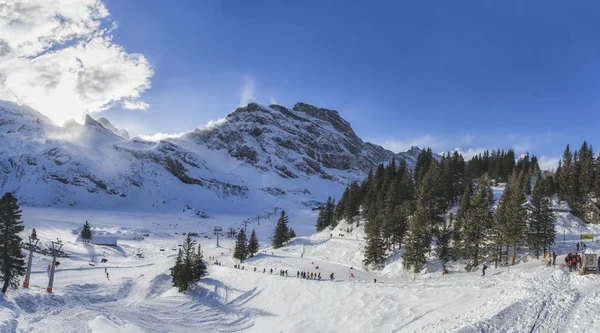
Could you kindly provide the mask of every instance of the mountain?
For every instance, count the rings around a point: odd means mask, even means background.
[[[199,210],[228,212],[234,204],[236,210],[259,211],[277,206],[282,207],[302,205],[311,206],[326,199],[330,195],[338,198],[346,184],[355,179],[362,179],[368,170],[380,163],[387,163],[393,158],[406,160],[411,167],[421,150],[415,147],[407,152],[397,154],[371,143],[363,142],[337,111],[320,108],[300,102],[291,109],[278,105],[265,106],[253,103],[237,109],[219,122],[187,133],[179,137],[154,142],[135,137],[130,139],[126,131],[116,128],[105,118],[95,119],[87,115],[83,126],[71,120],[61,127],[33,109],[8,102],[0,102],[0,185],[4,191],[13,191],[25,205],[40,206],[73,206],[90,208],[115,207],[135,209],[179,209],[187,205]]]

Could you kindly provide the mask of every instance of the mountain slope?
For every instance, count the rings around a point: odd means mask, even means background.
[[[291,109],[278,105],[264,106],[252,103],[236,110],[218,124],[194,130],[180,137],[154,142],[128,136],[127,132],[116,128],[106,118],[94,119],[88,115],[83,125],[70,121],[63,127],[56,126],[51,120],[32,109],[7,102],[0,102],[0,185],[4,191],[14,191],[25,204],[91,207],[119,207],[135,209],[179,209],[186,204],[201,210],[227,212],[234,203],[237,210],[261,211],[276,206],[284,208],[300,205],[310,206],[331,196],[338,196],[349,181],[362,178],[369,169],[393,158],[406,160],[412,166],[420,150],[415,148],[406,153],[396,154],[377,145],[363,142],[354,132],[350,125],[335,111],[298,103]]]

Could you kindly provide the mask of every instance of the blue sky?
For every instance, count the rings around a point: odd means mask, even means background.
[[[397,151],[412,145],[431,146],[436,152],[458,148],[462,151],[514,147],[518,153],[528,151],[551,158],[560,156],[567,142],[579,147],[583,139],[598,145],[597,115],[600,104],[600,1],[369,1],[221,1],[103,0],[109,14],[104,20],[119,25],[111,31],[113,44],[122,46],[129,54],[142,53],[153,70],[149,87],[140,96],[149,106],[145,111],[123,109],[117,105],[101,114],[116,124],[136,133],[151,134],[157,132],[179,133],[223,117],[244,102],[252,100],[265,104],[273,102],[288,106],[300,101],[338,110],[352,125],[359,136]]]

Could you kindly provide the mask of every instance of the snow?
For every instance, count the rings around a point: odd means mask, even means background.
[[[393,254],[382,271],[367,271],[362,265],[365,229],[342,221],[333,229],[293,239],[281,249],[273,250],[267,245],[277,216],[249,226],[256,229],[261,245],[259,254],[243,262],[244,270],[232,268],[238,262],[232,258],[233,239],[222,237],[218,248],[210,230],[217,225],[225,227],[242,220],[245,216],[214,214],[207,220],[185,212],[164,214],[152,212],[142,213],[75,209],[25,208],[23,217],[28,233],[33,226],[44,244],[60,237],[70,258],[61,258],[55,277],[54,293],[50,296],[45,290],[48,279],[46,267],[52,258],[38,254],[34,257],[30,289],[9,290],[0,301],[0,332],[179,332],[187,330],[213,332],[469,332],[592,332],[600,330],[600,277],[593,275],[582,276],[564,271],[564,255],[573,248],[559,241],[554,249],[559,255],[556,268],[546,268],[542,259],[523,257],[517,266],[496,268],[490,265],[483,279],[480,272],[466,273],[460,263],[451,263],[450,274],[443,276],[434,257],[423,274],[408,273],[401,268],[401,253]],[[185,232],[196,231],[205,256],[214,256],[221,266],[208,262],[209,275],[187,293],[178,293],[171,285],[169,271]],[[78,232],[87,219],[95,232],[119,238],[118,246],[103,246],[83,243],[78,240]],[[309,210],[291,211],[290,223],[297,230],[314,228],[314,212]],[[558,229],[587,230],[596,226],[581,225],[579,219],[566,215],[559,219]],[[321,281],[296,278],[297,271],[321,273]],[[587,242],[589,251],[599,251],[600,241]],[[279,276],[279,270],[288,270],[288,277]],[[328,281],[330,273],[335,274],[335,282]],[[105,267],[109,273],[110,281],[104,272]]]

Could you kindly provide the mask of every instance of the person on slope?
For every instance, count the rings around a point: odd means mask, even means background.
[[[301,277],[300,276],[300,272],[298,270],[297,272],[297,278]]]
[[[557,256],[555,252],[553,250],[552,255],[552,264],[554,268],[556,263],[556,258]]]
[[[482,271],[482,277],[486,276],[485,275],[485,272],[488,267],[486,264],[483,264]]]
[[[330,276],[330,281],[333,281],[334,279],[334,273],[331,273]]]
[[[597,264],[597,274],[600,274],[600,257],[598,257]]]
[[[576,244],[576,252],[579,252],[580,244],[578,241]]]
[[[569,252],[567,256],[565,258],[565,262],[569,269],[569,272],[572,272],[572,254]]]

